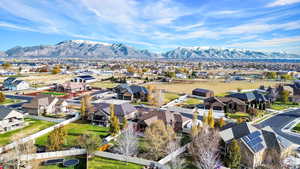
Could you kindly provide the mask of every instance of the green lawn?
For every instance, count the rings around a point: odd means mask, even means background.
[[[294,107],[299,107],[299,105],[297,104],[295,104],[291,102],[285,103],[280,102],[276,102],[272,104],[270,108],[276,110],[282,110]]]
[[[22,102],[22,100],[16,99],[14,99],[6,98],[4,102],[0,103],[0,105],[8,105]]]
[[[144,167],[142,166],[137,164],[122,162],[123,161],[118,161],[110,159],[98,157],[94,157],[94,158],[88,161],[88,168],[91,169],[141,169]]]
[[[180,97],[180,95],[179,94],[171,93],[164,93],[164,99],[165,103],[167,103]]]
[[[51,126],[55,124],[56,123],[46,121],[31,119],[25,119],[25,121],[29,123],[29,125],[23,128],[15,130],[1,134],[0,135],[0,146],[2,146],[10,143],[14,140],[11,140],[15,137],[14,136],[22,137],[26,137],[27,136],[35,133]]]
[[[94,87],[105,88],[113,88],[117,86],[118,84],[119,86],[119,83],[109,82],[110,81],[106,81],[104,82],[95,82],[90,84],[90,86]]]
[[[234,119],[243,118],[247,117],[245,118],[249,117],[249,114],[245,113],[227,113],[228,117]]]
[[[300,123],[298,123],[292,130],[298,133],[300,133]]]
[[[189,98],[182,103],[184,104],[194,105],[197,104],[202,104],[203,102],[204,101],[196,98]]]
[[[64,159],[79,159],[79,164],[75,166],[69,167],[64,167],[62,164],[56,165],[42,166],[42,165],[37,168],[40,169],[85,169],[86,167],[86,157],[84,156],[79,156],[75,157],[67,157]]]
[[[65,93],[55,92],[42,92],[42,94],[54,95],[58,96],[62,96],[67,95]]]
[[[67,132],[66,141],[63,147],[70,148],[68,147],[78,146],[77,142],[78,136],[82,135],[83,134],[94,134],[99,136],[102,138],[103,138],[109,135],[108,131],[109,129],[104,127],[92,125],[83,121],[76,121],[76,122],[68,124],[69,125],[64,126]],[[47,143],[48,134],[42,136],[36,139],[36,144],[45,146]]]

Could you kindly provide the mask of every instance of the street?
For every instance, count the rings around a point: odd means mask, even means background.
[[[266,126],[270,126],[277,134],[283,137],[296,144],[300,145],[300,136],[292,135],[282,132],[281,129],[286,125],[295,119],[300,117],[300,109],[295,109],[297,110],[292,110],[287,112],[281,113],[274,116],[256,125],[258,128],[262,128]]]

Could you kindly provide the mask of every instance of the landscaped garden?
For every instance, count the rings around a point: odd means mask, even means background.
[[[74,122],[64,126],[65,131],[66,129],[67,134],[66,138],[65,143],[63,146],[63,147],[68,148],[76,146],[78,146],[77,140],[79,135],[86,134],[91,134],[96,135],[102,138],[103,138],[109,135],[108,131],[110,130],[108,128],[99,126],[93,125],[87,122],[79,120],[79,121]],[[48,137],[49,133],[47,134],[42,136],[36,139],[36,143],[37,145],[46,146],[47,144]]]
[[[10,143],[17,138],[14,137],[22,138],[20,137],[25,137],[29,135],[33,134],[44,129],[54,125],[56,123],[45,121],[32,119],[26,118],[25,121],[30,124],[22,128],[4,133],[2,134],[0,134],[0,146],[2,146]]]
[[[273,103],[270,108],[276,110],[282,110],[294,107],[299,107],[299,105],[291,102],[286,103],[280,102],[276,101],[278,102]]]
[[[227,116],[230,118],[234,119],[245,118],[249,118],[249,114],[240,112],[236,112],[238,113],[227,113]]]
[[[294,127],[293,127],[292,131],[299,133],[300,133],[300,122]]]
[[[88,168],[91,169],[141,169],[144,167],[142,166],[137,164],[129,163],[123,161],[119,161],[105,158],[97,157],[95,157],[88,161]]]

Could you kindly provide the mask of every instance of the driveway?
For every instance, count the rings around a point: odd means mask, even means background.
[[[292,135],[282,132],[281,129],[286,125],[292,121],[297,118],[300,118],[300,109],[295,109],[297,110],[293,110],[286,112],[281,113],[274,116],[256,125],[258,128],[262,128],[266,126],[270,126],[277,134],[283,137],[296,144],[300,145],[300,136]]]

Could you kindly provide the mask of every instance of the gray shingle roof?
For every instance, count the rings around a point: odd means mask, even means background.
[[[2,120],[13,110],[9,108],[7,108],[9,107],[0,106],[0,120]]]

